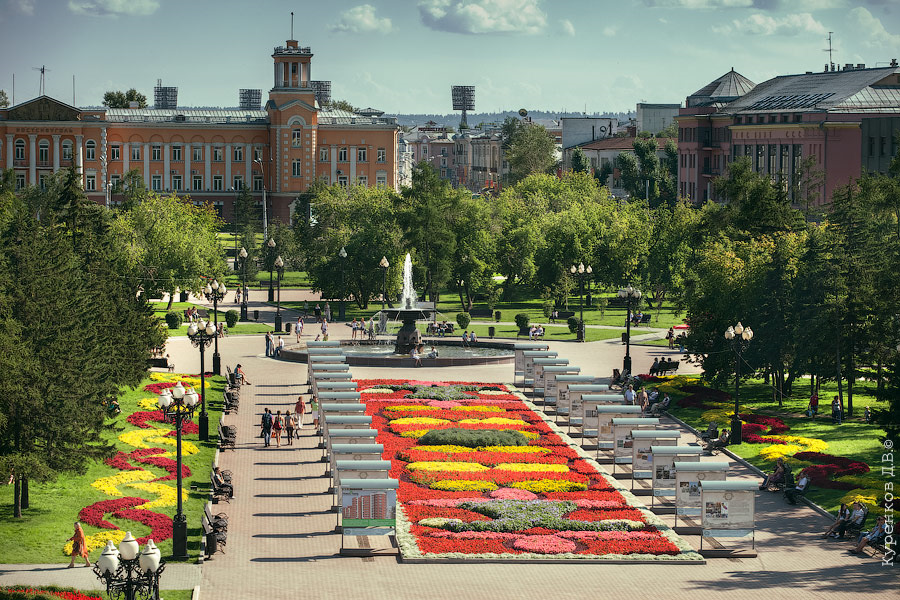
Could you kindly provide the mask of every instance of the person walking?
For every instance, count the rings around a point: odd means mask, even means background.
[[[295,416],[296,424],[295,428],[297,440],[300,438],[304,420],[304,416],[306,411],[305,403],[302,396],[303,395],[299,396],[296,404],[295,405]]]
[[[322,339],[327,341],[328,337],[328,321],[329,321],[328,317],[327,317],[322,320],[321,329],[321,331]]]
[[[674,328],[670,327],[666,335],[666,339],[668,340],[668,347],[670,350],[674,348],[675,339]]]
[[[322,312],[320,305],[317,303],[314,308],[314,315],[317,323],[321,322],[321,318]]]
[[[289,409],[285,411],[284,421],[287,444],[292,445],[293,438],[294,434],[295,424],[294,416],[291,414]]]
[[[91,565],[88,555],[86,537],[79,522],[74,523],[74,534],[69,538],[73,543],[70,563],[67,568],[73,568],[76,557],[84,558],[85,562],[85,566],[90,567]]]
[[[261,425],[262,429],[262,434],[264,441],[264,447],[269,447],[270,445],[273,425],[273,418],[269,408],[265,408],[262,417]]]
[[[266,349],[265,351],[266,357],[271,356],[273,348],[273,339],[271,333],[267,332],[265,336]]]
[[[318,406],[318,402],[315,396],[312,396],[310,402],[310,411],[312,415],[312,421],[314,428],[314,433],[318,432],[319,419]]]
[[[301,337],[303,330],[304,325],[303,316],[298,316],[297,323],[295,328],[297,341],[298,343],[301,341]]]
[[[280,410],[278,410],[274,418],[273,424],[273,428],[276,447],[280,447],[281,434],[284,427],[284,423],[282,415]]]
[[[326,301],[324,307],[324,314],[325,320],[330,321],[332,320],[332,314],[331,310],[330,303]]]

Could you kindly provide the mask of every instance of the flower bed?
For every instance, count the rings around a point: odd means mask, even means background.
[[[391,476],[399,480],[397,537],[404,559],[470,559],[664,560],[701,561],[701,557],[626,491],[604,473],[596,463],[504,385],[463,382],[442,383],[396,380],[361,380],[356,383],[385,450],[383,458],[392,461]],[[444,435],[460,441],[419,444],[419,438],[428,432],[443,429],[520,431],[525,437],[518,440],[529,445],[491,446],[469,439],[474,434]]]

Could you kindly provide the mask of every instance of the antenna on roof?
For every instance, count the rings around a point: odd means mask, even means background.
[[[40,96],[44,95],[45,89],[45,73],[51,70],[43,65],[40,67],[33,67],[32,70],[40,71],[39,97]]]
[[[822,50],[829,53],[829,60],[830,70],[833,71],[835,70],[834,63],[832,57],[833,48],[832,45],[832,36],[833,32],[828,32],[828,48]]]
[[[293,32],[294,28],[293,27],[294,13],[293,11],[289,14],[291,14],[291,35],[290,39],[294,40]]]

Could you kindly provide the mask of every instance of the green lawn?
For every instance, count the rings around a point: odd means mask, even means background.
[[[300,288],[307,289],[311,287],[311,283],[305,271],[284,271],[283,274],[281,284],[282,289],[293,288]],[[252,289],[268,288],[269,284],[269,271],[259,271],[254,278],[248,280],[247,285]],[[226,286],[233,291],[237,290],[241,283],[242,279],[240,272],[236,273],[229,271],[225,278]],[[277,285],[274,279],[275,274],[273,272],[273,288]]]
[[[274,330],[272,326],[261,323],[251,322],[239,322],[235,326],[228,329],[228,335],[256,334],[263,333]],[[227,305],[218,311],[208,310],[210,318],[217,317],[219,321],[225,321],[225,313],[229,310],[239,310],[239,306]],[[195,306],[200,310],[207,310],[204,306],[186,302],[185,303],[175,302],[172,306],[172,311],[182,314],[187,308]],[[165,319],[167,302],[154,302],[154,315],[164,321]],[[179,330],[167,330],[170,335],[185,335],[189,322],[184,322]],[[252,310],[248,316],[252,317]]]
[[[28,589],[37,589],[49,591],[57,591],[80,592],[101,598],[105,600],[109,600],[109,597],[104,590],[97,589],[93,590],[82,589],[78,590],[74,588],[53,586],[40,586],[36,588],[28,585],[23,585],[19,586],[6,586],[0,589],[0,598],[6,597],[2,594],[5,590]],[[160,590],[160,600],[191,600],[192,596],[193,590]],[[99,578],[96,584],[100,584]]]
[[[877,439],[885,433],[877,426],[864,423],[863,418],[864,407],[868,405],[873,409],[886,407],[886,403],[880,402],[872,395],[875,383],[865,382],[858,383],[854,390],[854,416],[840,425],[832,425],[830,417],[830,400],[837,392],[836,383],[824,384],[820,390],[820,415],[814,420],[801,415],[807,409],[809,394],[809,379],[797,381],[794,386],[794,397],[785,399],[781,408],[772,396],[772,389],[761,380],[752,380],[741,385],[741,405],[759,414],[780,417],[791,429],[783,435],[790,435],[822,439],[829,445],[824,453],[865,462],[871,470],[868,476],[880,478],[881,457],[885,449]],[[760,456],[760,452],[771,444],[744,443],[729,448],[755,466],[767,472],[771,471],[774,462]],[[848,491],[813,486],[808,495],[811,500],[836,514],[841,499]],[[700,430],[705,430],[708,424],[701,416],[704,411],[699,409],[676,407],[671,413]],[[726,392],[733,393],[733,387],[725,387]],[[719,422],[720,429],[730,425]]]
[[[576,335],[569,332],[567,327],[557,326],[545,327],[545,341],[572,341],[576,340]],[[597,341],[607,339],[616,338],[621,335],[620,331],[611,329],[586,329],[586,341]],[[518,327],[507,325],[495,325],[495,338],[517,339]],[[480,340],[485,341],[490,339],[488,325],[470,324],[467,330],[471,332],[474,331]],[[456,325],[456,332],[449,338],[460,339],[464,331]],[[416,326],[424,334],[427,328],[427,323],[420,323]],[[334,331],[334,327],[343,327],[343,324],[330,324],[330,331]],[[520,341],[528,341],[527,336],[523,336]],[[393,328],[394,330],[399,328],[399,322]],[[307,328],[315,325],[307,324]]]
[[[91,486],[98,478],[111,476],[121,472],[101,462],[94,462],[83,475],[67,474],[50,483],[30,485],[30,506],[19,521],[13,518],[13,486],[0,486],[0,555],[6,563],[62,563],[68,560],[63,553],[63,547],[81,508],[112,497]],[[198,447],[199,453],[184,456],[184,462],[191,470],[191,476],[184,480],[184,489],[191,492],[183,507],[188,518],[189,552],[195,559],[199,555],[201,529],[200,518],[207,495],[210,470],[215,451],[217,426],[221,415],[225,378],[213,377],[207,390],[210,441],[199,443],[197,434],[187,435],[185,439]],[[140,410],[138,400],[156,397],[142,388],[152,380],[146,379],[136,389],[126,389],[120,398],[121,414],[111,422],[116,429],[102,433],[105,438],[114,442],[117,449],[126,453],[136,449],[117,438],[121,433],[139,429],[126,421],[128,415]],[[149,534],[149,527],[134,521],[115,518],[108,514],[105,518],[138,537]],[[157,494],[119,484],[124,495],[156,499]],[[173,542],[169,540],[156,541],[164,558],[171,555]],[[175,506],[161,506],[149,510],[172,517],[175,511]],[[133,464],[165,477],[166,471],[151,465],[134,462]],[[96,527],[84,525],[86,536],[106,531]],[[196,482],[201,491],[189,491],[192,482]],[[96,560],[100,552],[99,548],[91,553],[91,559]],[[174,480],[161,483],[175,487]]]

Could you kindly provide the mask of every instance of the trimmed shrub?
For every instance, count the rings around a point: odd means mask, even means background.
[[[495,322],[500,322],[501,320],[502,315],[501,311],[497,310],[499,311],[495,311],[494,318],[495,316]]]
[[[572,316],[567,319],[567,323],[570,333],[576,333],[578,329],[579,321],[576,317]]]
[[[460,312],[462,313],[457,313],[456,317],[456,321],[460,328],[465,329],[470,325],[471,319],[469,312]]]
[[[525,313],[517,313],[514,318],[516,324],[520,329],[527,329],[530,323],[529,316]]]
[[[229,309],[225,314],[225,319],[227,327],[230,328],[234,327],[239,321],[240,316],[238,311],[234,309]]]
[[[505,430],[478,430],[449,428],[432,430],[419,438],[418,445],[458,445],[473,448],[481,446],[523,446],[528,445],[528,440],[523,434],[517,431]]]
[[[551,316],[554,309],[554,304],[552,300],[547,300],[542,303],[542,311],[545,318],[549,319]]]
[[[165,319],[167,326],[171,329],[179,329],[183,322],[183,317],[181,313],[175,311],[171,311],[166,314]]]

